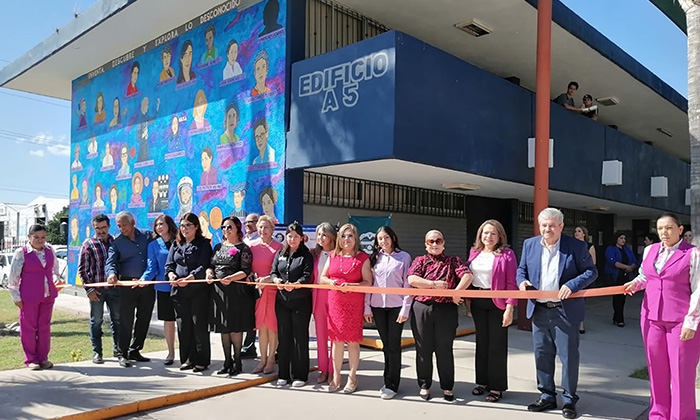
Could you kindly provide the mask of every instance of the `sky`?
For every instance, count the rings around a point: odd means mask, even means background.
[[[0,202],[22,204],[27,203],[39,195],[56,198],[69,198],[70,102],[0,88],[0,140],[4,158],[0,167]],[[568,7],[644,65],[681,94],[687,97],[687,37],[647,0],[560,0]],[[21,56],[74,18],[74,12],[82,13],[96,0],[22,0],[3,4],[5,15],[13,18],[4,20],[0,30],[0,68]]]

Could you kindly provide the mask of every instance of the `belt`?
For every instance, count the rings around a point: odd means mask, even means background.
[[[472,287],[473,289],[478,290],[489,290],[489,291],[492,289],[488,288],[484,288],[473,286]]]
[[[543,308],[550,309],[558,308],[562,306],[562,302],[561,301],[555,302],[547,301],[549,302],[535,302],[537,306],[539,306]]]

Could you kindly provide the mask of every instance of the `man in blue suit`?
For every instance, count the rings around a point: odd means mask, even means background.
[[[527,318],[532,319],[534,351],[536,362],[538,389],[541,393],[540,399],[527,407],[529,411],[540,412],[557,408],[554,379],[555,365],[555,357],[558,353],[564,370],[562,374],[563,402],[562,414],[564,418],[572,419],[577,417],[576,404],[579,398],[576,394],[579,370],[579,337],[578,326],[584,318],[585,310],[584,298],[570,298],[571,294],[583,289],[597,279],[597,271],[584,242],[562,234],[564,223],[564,217],[560,209],[546,208],[537,216],[541,236],[530,238],[524,242],[520,264],[517,271],[517,280],[520,290],[539,290],[558,291],[557,298],[529,300],[527,308]]]

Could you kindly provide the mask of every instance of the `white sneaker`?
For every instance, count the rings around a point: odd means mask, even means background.
[[[294,380],[292,383],[292,387],[302,387],[306,385],[306,382],[301,380]]]
[[[277,386],[279,387],[283,387],[288,385],[288,381],[285,379],[278,379],[276,383]]]
[[[27,365],[27,368],[30,370],[40,370],[41,368],[40,364],[35,363],[31,363]]]
[[[380,389],[380,393],[383,393],[385,391],[386,387],[387,386],[383,385],[382,386]]]
[[[381,399],[386,400],[387,400],[391,399],[395,397],[397,393],[390,389],[386,388],[384,388],[381,393]]]

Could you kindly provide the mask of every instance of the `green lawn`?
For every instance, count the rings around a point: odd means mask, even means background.
[[[49,359],[55,363],[63,363],[84,360],[92,360],[92,350],[89,335],[89,317],[80,316],[58,310],[54,310],[51,329],[52,333],[51,348]],[[0,366],[0,370],[18,369],[24,366],[24,356],[19,337],[11,337],[5,336],[0,338]],[[0,322],[9,323],[18,321],[19,315],[19,310],[14,304],[8,291],[2,290],[0,294]],[[167,349],[165,341],[162,337],[148,335],[143,352],[159,351]],[[104,357],[112,357],[112,340],[108,322],[103,324],[103,339]]]
[[[647,365],[642,367],[636,370],[631,374],[629,376],[633,378],[645,380],[649,380],[649,377]]]

